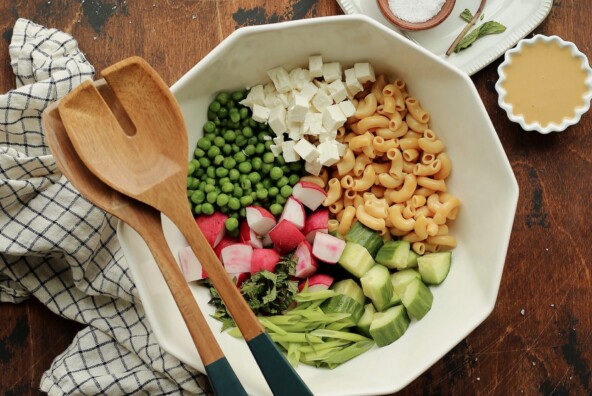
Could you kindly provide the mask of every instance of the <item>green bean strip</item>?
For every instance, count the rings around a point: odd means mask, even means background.
[[[283,335],[287,334],[287,331],[283,329],[267,319],[268,318],[260,317],[258,318],[260,322],[265,328],[278,334]]]
[[[296,295],[295,301],[300,302],[307,302],[319,300],[325,300],[338,294],[333,290],[328,289],[326,290],[322,290],[314,292],[301,292]]]
[[[296,333],[288,332],[287,334],[281,335],[274,333],[269,334],[274,342],[283,342],[312,343],[321,343],[324,341],[319,337],[310,335],[306,333]]]
[[[311,336],[330,338],[342,339],[347,340],[354,342],[365,341],[371,341],[370,339],[361,335],[354,333],[324,329],[318,329],[311,332]]]

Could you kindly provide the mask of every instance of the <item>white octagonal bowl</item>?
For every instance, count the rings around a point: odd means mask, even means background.
[[[434,301],[431,311],[420,321],[413,321],[404,336],[389,346],[374,349],[332,370],[301,365],[296,369],[317,396],[349,395],[353,396],[386,394],[400,390],[425,371],[462,340],[488,316],[495,305],[518,198],[517,183],[494,128],[475,88],[467,76],[420,47],[369,18],[362,16],[337,16],[238,29],[177,82],[172,89],[182,108],[189,135],[189,159],[206,120],[206,109],[216,92],[250,86],[267,81],[266,70],[282,65],[288,68],[307,65],[309,55],[322,54],[324,61],[340,61],[344,67],[360,61],[370,61],[378,72],[405,79],[410,91],[431,114],[432,128],[445,143],[453,164],[453,172],[448,181],[449,191],[464,202],[458,217],[450,230],[458,238],[458,247],[454,250],[452,268],[443,285],[433,287]],[[118,234],[149,321],[158,340],[164,349],[184,362],[203,372],[203,367],[179,312],[145,244],[131,228],[120,222]],[[270,392],[245,343],[219,331],[220,323],[208,317],[209,323],[229,361],[251,395],[266,395]],[[165,229],[171,250],[175,253],[186,244],[179,232],[165,218]],[[207,316],[214,308],[208,305],[209,293],[205,288],[191,285],[192,291]]]

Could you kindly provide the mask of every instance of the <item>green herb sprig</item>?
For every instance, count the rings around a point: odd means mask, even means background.
[[[455,46],[454,52],[457,53],[471,46],[478,39],[488,35],[501,33],[505,31],[506,27],[502,24],[496,21],[488,21],[478,26],[463,37],[461,41]],[[471,22],[473,18],[473,15],[469,9],[465,9],[460,15],[462,19],[468,22]],[[483,19],[484,15],[482,14],[479,20]]]

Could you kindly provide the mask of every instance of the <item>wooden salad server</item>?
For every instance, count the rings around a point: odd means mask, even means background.
[[[195,222],[186,196],[186,185],[188,142],[186,128],[178,103],[160,76],[140,57],[131,57],[107,68],[102,73],[111,92],[106,89],[100,91],[89,81],[83,83],[60,101],[58,110],[66,131],[76,151],[88,169],[104,182],[121,193],[144,203],[164,214],[174,223],[184,236],[207,273],[209,279],[217,290],[245,339],[272,392],[276,395],[313,395],[310,390],[269,337],[229,276]],[[125,111],[125,117],[111,109],[119,106]]]
[[[55,102],[43,112],[42,119],[43,127],[48,144],[59,168],[79,192],[96,206],[117,217],[129,225],[143,238],[155,259],[158,266],[180,311],[203,363],[213,389],[216,395],[248,395],[244,389],[223,353],[204,317],[167,244],[162,228],[160,212],[145,204],[125,196],[104,183],[88,170],[75,151],[62,123],[58,110],[58,106]],[[99,82],[97,88],[107,85]]]

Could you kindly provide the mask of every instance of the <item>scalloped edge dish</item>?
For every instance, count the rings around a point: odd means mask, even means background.
[[[486,21],[495,20],[505,25],[507,29],[504,33],[488,36],[481,39],[470,48],[450,56],[446,57],[445,52],[466,24],[459,16],[463,9],[467,8],[467,1],[457,1],[455,6],[449,17],[441,24],[433,28],[415,32],[401,30],[387,20],[382,14],[375,1],[361,0],[336,0],[346,15],[363,14],[369,16],[445,60],[469,75],[473,75],[497,59],[535,29],[549,14],[553,4],[553,0],[525,0],[521,1],[507,0],[488,0],[483,13]],[[478,5],[478,1],[471,5],[474,12]]]
[[[536,131],[542,134],[548,134],[552,132],[562,132],[570,126],[577,124],[581,118],[590,108],[590,102],[592,98],[592,69],[589,64],[587,56],[579,50],[573,42],[566,41],[555,35],[550,36],[540,35],[535,35],[533,38],[520,40],[516,47],[506,52],[504,61],[498,66],[498,73],[499,77],[495,87],[498,94],[498,104],[506,113],[509,119],[514,122],[520,124],[523,130],[528,131]],[[527,123],[522,115],[518,114],[514,114],[512,104],[506,102],[506,90],[501,86],[506,79],[505,69],[511,64],[513,56],[520,54],[525,46],[531,45],[540,41],[548,43],[553,42],[557,43],[563,48],[567,47],[571,49],[571,55],[581,61],[582,69],[588,74],[585,83],[588,87],[588,91],[583,97],[585,105],[575,108],[575,115],[571,118],[564,117],[562,123],[550,123],[544,127],[539,122]]]

